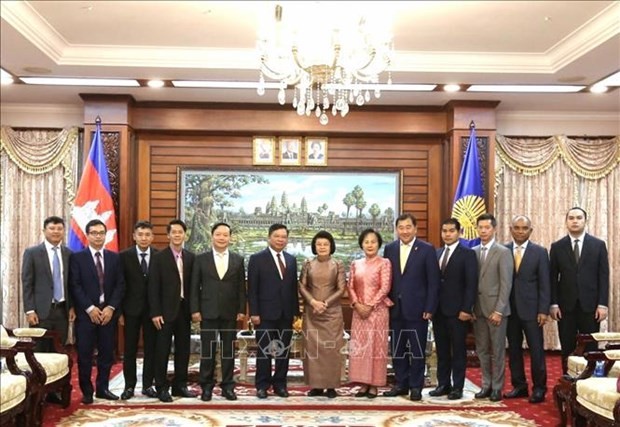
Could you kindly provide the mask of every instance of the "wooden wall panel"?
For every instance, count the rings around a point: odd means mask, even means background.
[[[401,199],[402,211],[413,213],[418,220],[418,236],[439,245],[439,230],[429,229],[429,225],[438,224],[441,218],[428,219],[440,211],[440,192],[430,194],[430,188],[442,188],[443,182],[435,182],[431,185],[430,180],[442,179],[440,171],[432,172],[431,165],[437,165],[441,168],[443,151],[441,145],[443,136],[413,136],[405,138],[359,136],[361,137],[341,136],[328,137],[328,168],[261,166],[260,170],[331,170],[335,171],[376,170],[401,171]],[[164,134],[156,131],[144,131],[138,135],[141,160],[137,174],[144,182],[138,183],[139,199],[138,218],[150,218],[155,227],[155,245],[162,246],[166,245],[165,228],[169,220],[177,216],[178,184],[178,167],[195,167],[252,170],[252,136]],[[389,241],[392,236],[385,236]]]

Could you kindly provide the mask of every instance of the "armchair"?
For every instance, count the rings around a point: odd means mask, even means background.
[[[13,347],[17,344],[17,340],[3,339],[0,345],[0,355],[4,360],[5,365],[0,372],[0,425],[30,426],[34,420],[32,419],[33,397],[32,390],[37,388],[31,379],[32,375],[19,369],[15,361],[17,350]]]

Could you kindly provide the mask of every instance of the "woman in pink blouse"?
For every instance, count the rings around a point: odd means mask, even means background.
[[[377,397],[377,387],[386,385],[388,350],[388,330],[389,318],[388,307],[394,304],[387,296],[391,286],[391,265],[389,261],[377,254],[382,244],[381,235],[372,229],[366,229],[360,235],[358,242],[365,255],[364,259],[356,260],[351,264],[348,289],[353,309],[349,357],[349,381],[360,383],[361,387],[355,396],[373,398]]]

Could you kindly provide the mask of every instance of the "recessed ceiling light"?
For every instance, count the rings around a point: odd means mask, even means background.
[[[139,87],[140,85],[138,81],[134,79],[114,79],[92,78],[65,78],[43,77],[20,77],[20,80],[27,84],[38,85],[49,85],[72,86],[97,86],[120,87]]]
[[[443,90],[447,92],[456,92],[460,90],[460,85],[456,84],[447,84],[443,86]]]
[[[600,84],[596,84],[590,87],[590,92],[593,93],[603,93],[607,92],[608,88],[607,86]]]
[[[160,88],[164,86],[165,84],[166,83],[162,80],[156,79],[152,80],[149,80],[147,83],[148,86],[152,88]]]
[[[510,92],[529,93],[575,93],[580,91],[586,87],[584,86],[558,85],[472,85],[466,90],[469,92],[495,92],[506,93]]]
[[[3,69],[0,68],[0,84],[5,85],[11,84],[15,81],[14,80],[11,74],[10,74]]]

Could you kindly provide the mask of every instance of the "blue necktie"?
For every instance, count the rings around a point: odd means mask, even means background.
[[[53,257],[53,267],[52,271],[53,281],[53,296],[54,302],[58,302],[62,299],[63,295],[63,289],[61,274],[61,268],[60,261],[58,253],[58,247],[53,247],[54,254]]]

